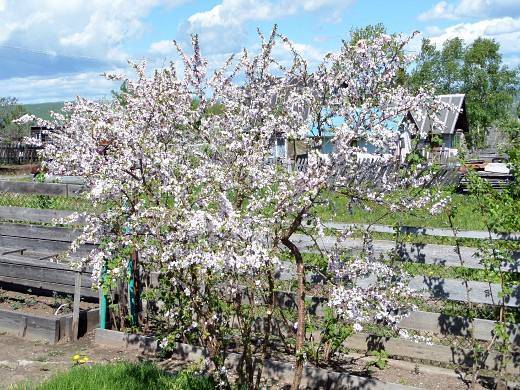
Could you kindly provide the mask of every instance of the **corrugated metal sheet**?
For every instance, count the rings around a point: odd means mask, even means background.
[[[426,115],[420,115],[423,113],[411,113],[414,120],[420,131],[423,132],[437,134],[454,134],[456,130],[455,126],[464,102],[465,94],[451,94],[449,95],[440,95],[438,96],[442,102],[447,103],[457,108],[457,111],[445,109],[439,112],[437,115],[444,125],[444,127],[440,128],[436,126],[434,128],[432,119]]]

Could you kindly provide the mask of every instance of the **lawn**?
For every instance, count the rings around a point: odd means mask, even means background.
[[[189,390],[211,390],[216,388],[211,379],[186,371],[173,375],[166,373],[150,362],[131,363],[127,362],[120,362],[116,363],[76,366],[67,371],[57,374],[40,384],[23,383],[13,388],[17,390],[130,390],[153,389]]]
[[[402,226],[431,227],[449,228],[449,223],[445,212],[433,216],[426,210],[399,212],[391,212],[383,206],[373,205],[369,211],[357,205],[349,207],[345,198],[329,195],[316,210],[323,221],[345,222],[350,223],[381,224],[393,226],[398,224]],[[92,203],[85,199],[73,197],[0,193],[0,206],[13,206],[46,209],[57,209],[79,211],[87,211],[92,209]],[[456,227],[462,230],[486,230],[485,222],[480,214],[475,212],[468,196],[456,193],[452,198],[452,204],[457,207],[457,214],[454,220]]]
[[[56,209],[60,210],[83,211],[92,210],[92,203],[83,198],[77,197],[53,196],[43,195],[23,194],[7,193],[0,193],[0,206],[7,206],[22,207],[42,209]]]
[[[437,215],[432,215],[426,210],[399,212],[392,212],[388,209],[379,205],[375,205],[371,206],[371,210],[366,210],[359,206],[355,205],[349,206],[345,197],[332,196],[328,196],[328,200],[323,203],[318,209],[318,214],[324,221],[328,221],[332,220],[338,222],[380,224],[393,226],[398,224],[402,226],[427,227],[434,227],[449,228],[449,223],[445,212]],[[454,221],[456,227],[462,230],[486,230],[485,222],[481,216],[474,212],[472,203],[467,195],[459,194],[452,194],[452,205],[456,206],[457,210],[457,214]]]

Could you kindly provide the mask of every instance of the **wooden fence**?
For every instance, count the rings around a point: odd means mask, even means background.
[[[0,193],[5,192],[20,194],[31,194],[55,196],[63,196],[72,197],[79,196],[83,192],[85,188],[83,185],[73,184],[51,183],[29,182],[5,181],[0,181]]]
[[[48,261],[67,249],[70,242],[78,234],[78,230],[44,226],[35,226],[4,222],[0,224],[0,285],[14,284],[70,293],[74,291],[76,273],[66,264]],[[432,361],[438,364],[461,364],[468,361],[469,351],[446,345],[429,345],[392,338],[381,338],[366,334],[359,334],[349,338],[345,343],[347,347],[360,350],[371,350],[375,337],[392,357]],[[443,337],[467,337],[472,329],[471,323],[467,318],[417,310],[399,324],[402,328]],[[425,298],[433,300],[467,302],[466,290],[461,280],[424,276],[418,276],[411,279],[410,286]],[[398,249],[403,261],[442,265],[448,267],[461,265],[451,245],[407,244]],[[8,207],[0,207],[0,220],[29,222],[33,220],[47,223],[57,216],[63,217],[70,212],[54,210],[42,210]],[[501,304],[501,290],[499,284],[471,281],[469,300],[476,304],[492,307]],[[474,322],[475,339],[487,341],[492,340],[495,325],[494,321],[476,318]],[[90,288],[92,281],[90,270],[85,270],[81,282],[81,295],[93,299],[99,294]],[[323,315],[325,299],[308,297],[307,307],[310,313],[318,316]],[[461,252],[468,268],[483,268],[474,257],[475,248],[462,247]],[[295,307],[294,293],[279,291],[277,295],[277,304],[288,308]],[[515,310],[520,306],[520,287],[516,285],[506,300],[506,305]],[[275,276],[282,280],[294,280],[293,264],[283,264]],[[318,249],[306,236],[294,236],[295,242],[304,251],[314,251]],[[520,343],[520,324],[509,324],[509,337],[516,349]],[[392,241],[378,240],[373,243],[377,252],[383,253],[395,245]],[[513,361],[508,368],[509,372],[518,375],[520,358],[515,352]],[[318,246],[326,248],[336,244],[332,236],[319,241]],[[347,248],[355,249],[361,246],[361,240],[350,239],[343,244]],[[320,283],[320,275],[307,272],[308,283]],[[491,353],[485,366],[493,370],[497,357]],[[95,247],[90,244],[80,248],[78,255],[85,254]],[[518,273],[519,257],[517,252],[515,265],[505,271]],[[481,232],[465,232],[468,237],[485,238]],[[419,229],[421,235],[425,231],[435,236],[438,231]],[[159,275],[151,275],[153,280]],[[510,238],[517,239],[517,234]]]
[[[12,144],[0,144],[0,164],[23,164],[34,163],[39,161],[38,154],[38,150],[42,148],[38,147],[26,145]]]

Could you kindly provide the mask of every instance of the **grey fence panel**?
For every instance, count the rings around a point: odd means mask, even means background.
[[[0,193],[5,192],[23,194],[35,194],[55,196],[78,196],[83,191],[85,187],[81,185],[71,184],[48,183],[30,182],[1,181],[0,182]]]
[[[465,317],[455,316],[450,316],[438,313],[419,311],[415,311],[408,314],[410,315],[399,322],[399,327],[412,330],[416,330],[429,333],[448,336],[450,335],[464,337],[469,337],[472,330],[474,330],[475,339],[489,341],[493,339],[493,335],[496,323],[495,321],[475,318],[473,326],[469,319]],[[520,345],[520,324],[511,324],[508,328],[508,332],[512,343],[516,345]]]
[[[7,236],[25,238],[41,239],[50,240],[70,242],[79,236],[81,230],[58,227],[54,227],[38,226],[22,224],[2,223],[0,221],[0,236]]]
[[[401,260],[427,264],[457,267],[461,266],[459,257],[455,250],[454,246],[446,245],[428,244],[404,243],[399,245],[396,252],[399,256]],[[347,250],[358,251],[362,249],[363,243],[362,239],[348,239],[338,242],[334,237],[326,236],[317,240],[318,247],[324,249],[332,249],[336,244],[340,248]],[[464,267],[476,269],[485,269],[476,256],[476,248],[460,247],[460,253],[464,263]],[[294,242],[302,251],[313,252],[318,250],[313,240],[306,236],[296,234],[292,236]],[[387,240],[373,240],[375,255],[385,254],[395,249],[395,242]],[[501,268],[505,271],[516,272],[520,272],[520,252],[515,252],[513,255],[514,264],[503,264]]]
[[[354,223],[325,222],[324,226],[328,228],[340,230],[356,229],[369,230],[374,232],[385,233],[395,233],[395,227],[383,225],[374,225]],[[401,226],[399,229],[400,233],[444,237],[455,237],[455,235],[451,229],[437,228],[414,227],[410,226]],[[485,239],[490,238],[489,233],[485,231],[466,231],[462,230],[457,232],[457,236],[460,238]],[[504,240],[520,240],[520,233],[518,232],[508,234],[500,234],[492,233],[491,238],[495,240],[499,239]]]
[[[48,209],[40,209],[6,206],[0,206],[0,220],[17,221],[32,223],[45,223],[52,224],[56,220],[70,217],[73,212],[71,211]],[[79,223],[84,222],[84,219],[80,219]]]

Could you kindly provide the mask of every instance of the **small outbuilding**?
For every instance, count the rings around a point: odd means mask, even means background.
[[[444,109],[437,114],[437,118],[443,125],[442,127],[434,126],[434,121],[431,117],[412,112],[407,117],[412,120],[420,133],[427,134],[426,138],[420,141],[420,145],[424,147],[429,147],[433,153],[438,153],[443,152],[455,156],[469,130],[464,94],[451,94],[447,95],[438,95],[441,101],[450,105],[456,110]]]
[[[30,131],[30,136],[31,138],[36,139],[42,143],[46,143],[49,139],[49,134],[55,130],[44,126],[31,126]]]

